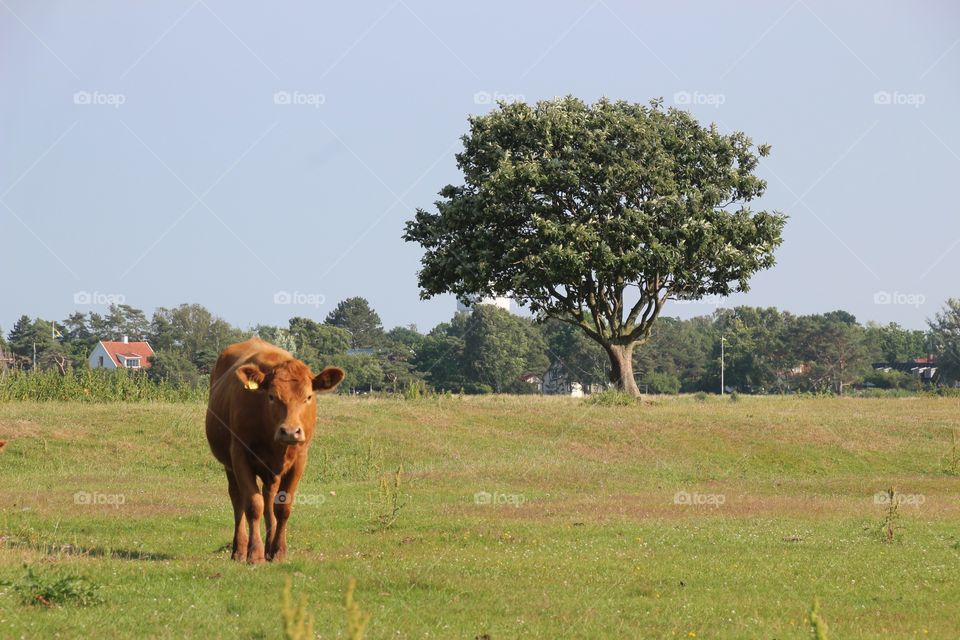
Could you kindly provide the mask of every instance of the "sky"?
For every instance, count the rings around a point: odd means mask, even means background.
[[[685,304],[669,303],[663,314],[685,317],[710,313],[720,305],[775,306],[801,315],[845,308],[862,321],[895,322],[921,329],[949,297],[960,297],[960,207],[955,193],[960,167],[960,5],[949,2],[836,2],[807,0],[760,2],[423,2],[415,0],[345,3],[192,0],[130,3],[0,0],[0,326],[7,332],[20,314],[60,320],[75,310],[104,312],[111,301],[145,309],[198,302],[239,327],[285,323],[293,315],[321,319],[344,297],[364,295],[389,327],[414,323],[423,331],[452,317],[456,306],[452,295],[420,301],[416,275],[423,250],[400,237],[417,207],[431,208],[442,186],[461,181],[454,160],[470,114],[488,113],[497,99],[534,101],[570,94],[592,101],[602,96],[638,102],[660,97],[729,132],[739,129],[773,149],[757,170],[769,188],[754,208],[781,211],[789,216],[776,266],[755,276],[749,293]]]

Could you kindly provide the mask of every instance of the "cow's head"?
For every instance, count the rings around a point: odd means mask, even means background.
[[[316,417],[315,394],[333,391],[345,376],[345,371],[336,367],[328,367],[315,376],[307,365],[298,360],[290,360],[268,371],[255,364],[246,364],[237,368],[236,375],[244,387],[246,393],[258,393],[263,413],[264,428],[271,430],[275,441],[285,445],[295,445],[309,441],[313,433]]]

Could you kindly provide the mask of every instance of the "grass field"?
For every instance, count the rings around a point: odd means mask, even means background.
[[[343,595],[350,577],[357,578],[356,600],[371,617],[367,638],[692,638],[810,638],[808,611],[816,596],[832,638],[959,638],[960,632],[960,443],[960,401],[956,398],[858,399],[742,398],[738,401],[684,397],[625,407],[595,406],[567,398],[483,397],[404,400],[323,398],[316,438],[290,526],[288,561],[253,567],[229,561],[232,519],[223,472],[206,449],[202,404],[7,403],[0,405],[0,440],[9,440],[0,461],[0,624],[0,637],[125,637],[280,638],[280,598],[287,575],[306,598],[320,638],[346,637]],[[98,587],[99,604],[26,605],[18,592],[27,566],[43,581],[77,574]],[[894,486],[903,499],[896,510],[877,502],[876,494]],[[402,464],[399,492],[393,489],[394,474]]]

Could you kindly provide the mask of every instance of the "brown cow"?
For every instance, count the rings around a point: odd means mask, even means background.
[[[255,338],[227,347],[220,355],[213,370],[206,420],[206,434],[213,454],[225,467],[234,514],[233,559],[253,563],[282,559],[286,553],[286,523],[290,515],[298,483],[304,470],[316,420],[316,393],[331,392],[343,379],[346,373],[340,368],[328,367],[315,377],[307,365],[287,352],[264,341]],[[260,519],[266,514],[266,547],[260,535]]]

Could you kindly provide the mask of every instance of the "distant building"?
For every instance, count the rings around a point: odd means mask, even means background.
[[[129,341],[127,335],[120,341],[100,341],[92,351],[88,359],[89,367],[97,368],[115,369],[119,368],[136,369],[146,369],[152,367],[149,358],[155,353],[146,341]]]
[[[934,380],[937,371],[936,360],[933,355],[928,355],[930,356],[917,358],[904,362],[889,362],[873,363],[873,368],[877,371],[887,372],[894,371],[910,374],[926,383],[930,383]]]
[[[491,305],[508,311],[512,311],[512,299],[505,297],[489,297],[477,298],[475,297],[467,304],[462,303],[459,299],[457,302],[457,312],[469,312],[474,306],[482,304]]]

